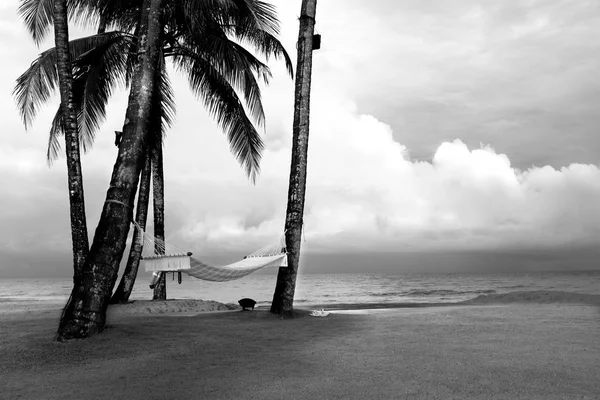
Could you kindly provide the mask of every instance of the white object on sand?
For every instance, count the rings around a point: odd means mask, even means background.
[[[310,316],[321,317],[325,317],[329,315],[331,313],[322,309],[320,310],[312,310],[310,314]]]

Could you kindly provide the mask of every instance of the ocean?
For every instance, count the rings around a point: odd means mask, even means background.
[[[485,294],[538,290],[550,290],[594,294],[600,294],[600,271],[583,271],[579,272],[471,273],[415,274],[299,274],[294,304],[298,307],[309,307],[313,305],[360,303],[374,304],[397,303],[443,303],[463,301]],[[177,284],[177,279],[171,281],[171,274],[167,278],[167,296],[171,299],[193,299],[212,300],[225,303],[236,303],[240,298],[249,297],[257,300],[259,306],[269,305],[272,299],[277,270],[270,270],[265,273],[251,275],[239,280],[219,283],[198,280],[184,274],[182,284]],[[72,287],[71,278],[59,279],[0,279],[0,302],[20,302],[65,303]],[[151,299],[152,293],[148,286],[149,277],[142,275],[138,279],[130,300]]]

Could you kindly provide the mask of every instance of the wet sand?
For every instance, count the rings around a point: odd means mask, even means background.
[[[282,320],[264,310],[241,312],[219,303],[188,300],[158,302],[138,301],[129,305],[111,307],[106,331],[90,339],[60,343],[52,341],[60,312],[59,308],[34,303],[0,303],[0,399],[395,399],[600,399],[600,296],[553,292],[531,292],[486,296],[458,305],[383,308],[375,309],[373,305],[340,306],[325,318],[310,317],[307,310],[300,310],[297,319]]]

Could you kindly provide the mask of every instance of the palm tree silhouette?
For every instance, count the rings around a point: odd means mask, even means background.
[[[92,6],[83,1],[75,2],[81,13],[101,13],[105,25],[116,29],[69,42],[73,61],[74,97],[76,101],[82,148],[89,149],[96,132],[106,113],[106,105],[114,87],[120,84],[130,84],[132,88],[122,139],[105,205],[86,265],[85,284],[75,287],[59,332],[59,338],[85,337],[102,329],[105,321],[105,313],[129,227],[136,188],[151,132],[157,123],[142,119],[138,115],[161,115],[160,131],[169,123],[176,108],[165,63],[171,60],[176,69],[185,74],[191,88],[225,132],[232,152],[253,182],[257,178],[263,141],[243,106],[260,127],[265,122],[261,99],[259,81],[269,82],[271,75],[269,67],[239,43],[250,45],[258,55],[283,59],[291,75],[291,61],[278,39],[278,23],[273,6],[258,0],[222,0],[206,1],[148,0],[144,2],[131,0],[96,0]],[[21,113],[26,121],[33,119],[40,104],[46,101],[55,86],[56,50],[50,49],[40,55],[17,81],[15,93]],[[58,109],[50,133],[48,157],[52,159],[59,147],[56,138],[64,133],[60,124],[65,115]],[[35,21],[24,18],[39,37],[45,26],[41,17]],[[50,0],[29,0],[36,4]]]

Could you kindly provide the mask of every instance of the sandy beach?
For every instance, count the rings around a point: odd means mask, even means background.
[[[299,310],[298,319],[282,320],[262,309],[242,313],[232,305],[196,300],[172,300],[164,302],[137,301],[127,305],[110,307],[106,331],[88,340],[59,343],[52,341],[60,311],[55,305],[42,308],[34,302],[0,303],[0,399],[403,399],[600,399],[600,296],[553,292],[524,292],[501,295],[487,295],[458,305],[380,308],[364,305],[341,305],[325,318],[310,317],[307,310]]]

